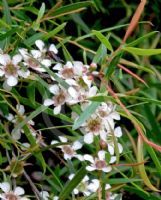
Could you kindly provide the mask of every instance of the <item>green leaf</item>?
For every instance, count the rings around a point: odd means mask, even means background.
[[[94,57],[92,62],[95,63],[99,63],[101,59],[102,59],[106,56],[107,52],[107,50],[104,44],[101,43],[101,44],[98,49],[95,56]]]
[[[113,49],[111,44],[105,36],[99,31],[94,30],[92,31],[101,42],[103,44],[107,47],[106,48],[112,52],[113,52]]]
[[[150,56],[154,55],[161,54],[161,49],[144,49],[132,47],[123,47],[122,50],[124,50],[130,53],[135,55],[146,56]]]
[[[92,115],[100,104],[99,102],[94,102],[92,103],[86,108],[84,112],[82,112],[80,116],[75,122],[72,128],[74,130],[78,129],[81,125],[82,124]]]
[[[117,55],[113,58],[111,59],[113,60],[107,63],[107,67],[104,69],[105,73],[105,75],[107,78],[108,80],[110,78],[114,71],[116,67],[119,62],[120,58],[122,57],[122,53],[118,53],[118,55]]]
[[[39,21],[43,16],[45,12],[45,3],[42,3],[42,4],[38,13],[37,21],[38,20]]]
[[[45,34],[40,32],[41,33],[35,33],[34,35],[23,41],[25,45],[29,47],[30,49],[31,47],[35,42],[36,40],[41,39],[43,38]]]
[[[69,196],[72,192],[82,180],[86,174],[87,173],[84,165],[76,174],[72,180],[66,184],[66,185],[61,192],[59,196],[59,198],[60,200],[64,200],[68,199]]]
[[[5,22],[10,25],[12,24],[12,21],[10,11],[8,4],[6,0],[2,0],[3,2],[3,8],[4,14]]]
[[[154,99],[146,98],[142,97],[134,96],[119,94],[118,95],[119,98],[133,99],[143,101],[143,102],[154,103],[158,105],[161,105],[161,101]],[[109,100],[114,101],[113,97],[112,97],[105,95],[99,95],[89,98],[89,100],[94,101],[100,102],[109,101]]]
[[[108,180],[108,184],[115,184],[113,185],[118,184],[122,184],[134,182],[141,182],[142,180],[143,179],[131,178],[127,178],[129,179],[123,178],[111,178]]]
[[[92,1],[85,1],[81,2],[75,3],[69,5],[58,8],[53,14],[52,16],[53,16],[57,17],[62,16],[73,13],[82,8],[86,8],[88,6],[92,6],[94,5]]]
[[[62,24],[58,26],[53,30],[48,33],[44,36],[44,40],[47,40],[55,35],[62,30],[63,30],[67,23],[62,23]]]
[[[155,34],[160,32],[158,31],[155,31],[148,33],[143,36],[139,38],[138,38],[132,42],[125,45],[128,47],[136,46],[138,44],[142,42],[143,42],[150,37],[151,37]]]

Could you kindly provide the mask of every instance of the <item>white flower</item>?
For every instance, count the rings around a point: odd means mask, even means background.
[[[115,147],[116,149],[114,139],[113,137],[115,137],[116,142],[117,142],[117,146],[119,153],[122,153],[123,149],[122,145],[116,141],[118,140],[116,139],[122,136],[122,131],[120,127],[116,127],[114,130],[110,130],[107,135],[103,138],[102,139],[100,142],[101,143],[104,145],[106,145],[110,154],[113,155],[114,155]]]
[[[6,79],[5,84],[6,84],[11,87],[17,85],[18,81],[18,76],[25,78],[27,78],[29,75],[30,74],[28,70],[24,71],[19,65],[22,59],[22,56],[19,54],[15,55],[11,60],[11,57],[7,54],[0,54],[0,77],[5,76]]]
[[[42,200],[49,200],[49,197],[51,200],[49,193],[46,191],[41,191],[40,194],[40,198],[41,196]],[[59,200],[59,197],[57,196],[55,196],[51,199],[54,200]]]
[[[104,103],[104,102],[97,108],[96,112],[101,119],[102,119],[104,124],[105,124],[107,130],[115,128],[114,127],[114,120],[120,120],[120,114],[119,116],[118,112],[115,111],[115,107],[117,107],[113,104],[111,103],[113,102]]]
[[[83,131],[84,135],[84,142],[88,144],[89,144],[93,143],[94,139],[94,137],[99,135],[100,137],[104,137],[105,134],[106,136],[106,132],[105,127],[101,118],[100,119],[97,115],[93,114],[86,122],[81,125],[82,129],[81,130]]]
[[[100,184],[98,179],[94,179],[90,180],[88,176],[86,175],[76,188],[73,190],[74,194],[82,193],[85,195],[83,196],[88,196],[97,191],[99,187]],[[71,174],[69,177],[70,180],[72,180],[74,176],[74,174]]]
[[[61,149],[64,154],[64,159],[66,159],[67,161],[67,159],[71,160],[74,157],[80,160],[81,161],[83,161],[83,156],[79,154],[76,153],[76,150],[78,150],[82,148],[82,143],[78,142],[80,141],[76,141],[74,142],[70,145],[66,144],[66,145],[57,146],[60,148],[61,148]],[[67,143],[68,142],[67,138],[63,137],[64,136],[59,136],[60,141],[64,143]],[[57,141],[55,141],[55,140],[51,142],[51,144],[55,144],[59,142]]]
[[[105,157],[106,152],[102,150],[101,149],[98,153],[98,157],[93,158],[92,156],[88,154],[84,155],[84,160],[86,160],[90,162],[91,164],[92,165],[88,165],[86,168],[88,171],[101,170],[105,172],[110,172],[112,170],[111,166],[108,166],[106,162]],[[112,163],[115,162],[116,158],[117,157],[112,156],[110,162],[108,163]]]
[[[61,109],[61,106],[65,104],[65,103],[70,101],[71,97],[69,95],[65,90],[65,89],[62,88],[62,90],[58,85],[54,84],[56,85],[52,85],[49,89],[52,94],[54,94],[53,98],[51,99],[47,99],[44,101],[44,105],[47,106],[54,105],[55,107],[53,111],[55,115],[60,113]]]
[[[17,187],[12,191],[10,184],[7,182],[2,182],[1,184],[0,182],[0,187],[3,192],[3,193],[0,194],[0,198],[3,200],[13,200],[11,199],[18,200],[29,200],[29,198],[21,196],[25,194],[25,192],[23,188],[21,187]]]

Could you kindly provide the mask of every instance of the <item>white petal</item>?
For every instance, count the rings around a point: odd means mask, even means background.
[[[49,91],[54,94],[59,94],[60,88],[59,90],[59,86],[55,84],[55,85],[50,86]]]
[[[41,190],[40,195],[44,200],[48,200],[49,196],[49,193],[46,191],[42,191]]]
[[[114,155],[114,146],[110,144],[108,144],[108,150],[110,154],[110,155]]]
[[[91,87],[89,91],[89,95],[87,96],[91,97],[96,95],[97,91],[97,87],[96,86],[92,86],[94,87]]]
[[[111,188],[110,184],[106,184],[105,186],[105,190],[107,190]]]
[[[53,111],[54,114],[56,115],[60,113],[61,109],[61,105],[57,106],[56,106]]]
[[[87,166],[86,169],[88,171],[92,171],[96,170],[96,168],[91,166]]]
[[[54,102],[52,99],[46,99],[43,104],[46,106],[49,106],[55,103]]]
[[[7,182],[2,182],[4,183],[0,183],[0,187],[2,190],[2,191],[6,193],[10,191],[10,184]]]
[[[56,55],[58,52],[58,51],[55,45],[53,44],[51,44],[49,48],[49,51],[51,51],[55,53]]]
[[[36,60],[36,58],[40,58],[41,56],[41,52],[38,50],[31,50],[32,57],[33,56]]]
[[[23,195],[25,192],[23,188],[21,187],[16,187],[14,191],[14,194],[18,196]]]
[[[26,197],[22,197],[18,200],[30,200],[30,199]]]
[[[5,66],[11,62],[11,59],[9,55],[7,54],[2,54],[4,55],[0,55],[0,64],[1,64]]]
[[[9,76],[7,80],[6,81],[7,84],[12,87],[13,86],[17,85],[18,81],[16,77],[12,76]]]
[[[14,56],[13,55],[12,62],[15,66],[16,65],[22,60],[22,56],[20,54],[18,54]]]
[[[74,178],[75,174],[70,174],[68,178],[71,180]]]
[[[12,138],[15,140],[19,140],[21,137],[21,129],[17,129],[16,132],[12,133],[14,132],[11,132]]]
[[[73,79],[69,79],[65,80],[66,82],[67,83],[72,86],[78,86],[77,82]]]
[[[110,114],[110,118],[111,117],[116,120],[120,120],[120,116],[117,112],[113,112]]]
[[[83,72],[83,63],[79,61],[75,61],[73,62],[74,68],[74,74],[79,75],[77,76],[81,76]]]
[[[66,160],[70,159],[68,160],[71,160],[73,156],[68,154],[64,154],[64,159]]]
[[[86,160],[92,163],[94,163],[94,159],[91,155],[87,154],[84,155],[84,160]]]
[[[60,141],[66,143],[68,141],[66,137],[60,136],[59,137]]]
[[[83,144],[78,141],[75,141],[72,146],[73,149],[76,150],[81,149],[83,145],[81,145]]]
[[[55,196],[54,198],[53,196],[53,200],[59,200],[59,197]]]
[[[109,172],[113,169],[109,166],[107,167],[102,168],[102,171],[107,172]]]
[[[43,59],[41,62],[41,64],[45,66],[46,67],[50,67],[51,65],[51,61],[48,59]]]
[[[98,153],[98,158],[101,160],[105,160],[105,156],[106,152],[104,150],[100,150]]]
[[[66,61],[68,62],[64,65],[69,68],[73,68],[73,65],[71,61]]]
[[[88,144],[94,143],[93,142],[94,137],[92,133],[89,133],[85,135],[84,138],[84,142]]]
[[[24,58],[25,59],[29,58],[29,55],[27,49],[22,48],[20,49],[19,50],[20,53]]]
[[[45,45],[43,41],[41,40],[36,40],[35,43],[37,47],[38,47],[40,51],[42,51]]]
[[[19,76],[24,77],[22,78],[26,78],[30,75],[30,71],[29,70],[23,71],[25,70],[18,70],[18,72],[17,72]]]
[[[89,177],[86,175],[83,179],[82,181],[85,182],[89,181]]]
[[[73,87],[69,87],[68,89],[68,93],[72,96],[70,97],[77,98],[78,97],[78,93]]]
[[[79,190],[75,188],[74,191],[73,189],[74,194],[78,194],[79,192]]]
[[[115,128],[114,133],[115,136],[117,137],[121,137],[122,135],[122,131],[120,127],[116,127],[118,128]]]
[[[51,140],[51,145],[59,143],[58,141],[54,140],[52,142]]]
[[[123,148],[121,144],[119,142],[118,145],[119,153],[122,153],[123,152]]]
[[[110,162],[108,163],[114,163],[116,160],[116,156],[111,156]]]
[[[62,64],[60,63],[58,63],[51,69],[56,70],[61,70],[62,68]]]
[[[81,155],[79,154],[77,154],[73,157],[76,157],[78,160],[83,161],[84,161],[84,157]]]
[[[92,182],[93,183],[91,183],[87,186],[88,190],[90,190],[92,192],[96,192],[99,187],[100,184],[98,179],[93,179]]]

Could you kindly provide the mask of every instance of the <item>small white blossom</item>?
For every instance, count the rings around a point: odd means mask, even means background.
[[[77,154],[76,150],[78,150],[82,148],[82,143],[78,142],[80,141],[76,141],[74,142],[70,145],[67,144],[65,145],[58,146],[62,151],[64,154],[64,159],[66,159],[67,161],[67,159],[71,160],[74,157],[80,160],[81,161],[83,160],[83,156],[79,154]],[[67,143],[68,142],[67,138],[63,137],[64,136],[59,136],[60,141],[64,143]],[[55,144],[59,142],[55,140],[51,142],[51,144]]]
[[[51,86],[50,87],[49,89],[52,94],[53,94],[55,95],[51,98],[53,99],[45,99],[44,104],[46,106],[54,105],[55,107],[53,111],[55,115],[60,113],[61,109],[61,106],[65,104],[66,103],[70,102],[71,97],[69,95],[66,91],[65,89],[61,88],[57,85],[56,84]]]
[[[98,179],[94,179],[90,180],[88,176],[86,175],[76,188],[73,191],[76,196],[78,193],[82,193],[85,195],[83,196],[88,196],[97,191],[99,187],[100,184]],[[73,180],[74,174],[71,174],[69,177],[70,181],[72,178]]]
[[[101,149],[98,153],[98,157],[93,158],[91,155],[87,154],[84,155],[84,160],[86,160],[90,162],[91,164],[92,165],[88,165],[86,168],[88,171],[101,170],[105,172],[110,172],[112,170],[111,166],[107,165],[107,163],[105,159],[105,156],[106,152],[102,150]],[[110,162],[108,163],[112,163],[115,162],[116,158],[117,157],[112,156]]]
[[[0,54],[0,77],[6,76],[4,77],[6,78],[5,85],[12,87],[18,84],[18,76],[25,78],[27,78],[29,76],[30,72],[27,70],[23,70],[19,65],[22,60],[22,56],[19,54],[16,55],[11,58],[8,54]]]
[[[7,182],[2,182],[1,184],[0,182],[0,187],[2,191],[2,193],[0,193],[0,198],[3,200],[14,200],[12,199],[17,200],[29,200],[29,198],[25,197],[22,196],[26,193],[25,192],[24,189],[21,187],[17,187],[13,190],[11,189],[11,185]]]

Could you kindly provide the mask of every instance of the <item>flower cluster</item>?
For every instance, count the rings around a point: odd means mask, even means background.
[[[78,108],[79,112],[71,111],[70,116],[74,124],[79,118],[81,113],[88,112],[88,108],[93,104],[91,98],[101,93],[99,89],[99,84],[95,84],[95,76],[99,74],[96,70],[97,66],[94,62],[89,65],[84,64],[80,61],[55,62],[50,54],[58,54],[58,51],[53,43],[46,49],[44,42],[38,39],[35,43],[37,50],[31,50],[20,48],[18,54],[12,57],[0,51],[0,77],[4,80],[3,87],[8,90],[17,85],[22,78],[29,79],[32,73],[44,74],[49,76],[51,80],[50,85],[48,85],[48,92],[49,96],[45,97],[42,104],[53,109],[53,115],[61,114],[62,108],[67,105],[71,109],[75,106]],[[109,173],[112,169],[112,165],[116,160],[116,155],[123,153],[123,148],[118,139],[122,136],[121,126],[116,125],[120,119],[120,115],[117,111],[117,106],[108,100],[107,102],[100,102],[92,114],[81,123],[77,131],[77,136],[71,137],[64,135],[58,137],[58,140],[51,141],[51,145],[61,150],[65,161],[70,162],[76,161],[80,164],[84,161],[88,175],[86,175],[80,184],[73,190],[73,194],[76,195],[90,196],[91,194],[96,192],[100,189],[101,185],[100,181],[95,177],[97,173]],[[8,200],[11,199],[18,199],[27,200],[28,198],[19,196],[24,194],[24,190],[19,187],[12,191],[9,183],[5,183],[0,184],[3,193],[0,194],[0,198]],[[16,115],[10,114],[3,116],[14,125],[11,125],[15,128],[21,121],[26,119],[25,113],[25,109],[23,105],[16,105]],[[20,140],[21,136],[24,132],[22,127],[20,128],[16,128],[14,132],[11,131],[11,135],[14,140]],[[42,190],[39,195],[45,200],[51,198],[55,200],[60,198],[52,194],[50,196],[48,191]],[[36,141],[37,143],[38,139],[37,136],[32,126],[34,126],[34,122],[31,120],[26,123],[30,132]],[[27,148],[31,145],[25,142],[22,145]],[[69,176],[70,181],[74,177],[74,173]],[[109,185],[105,184],[105,189],[109,190]],[[110,199],[113,199],[114,195],[110,194]],[[94,151],[88,151],[90,148]],[[47,72],[52,71],[52,74]],[[54,77],[51,75],[54,73]]]

